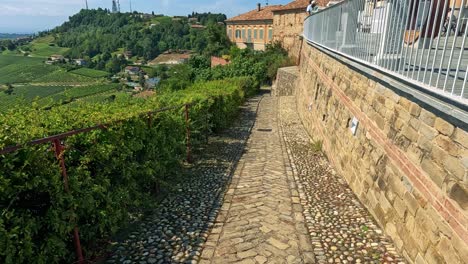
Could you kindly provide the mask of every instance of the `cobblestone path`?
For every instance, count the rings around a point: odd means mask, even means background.
[[[291,171],[287,165],[287,157],[281,143],[277,117],[277,110],[276,99],[266,95],[260,104],[257,120],[247,144],[247,148],[238,165],[233,177],[231,185],[226,194],[224,203],[202,253],[202,263],[314,263],[314,258],[308,233],[304,223],[303,211]]]
[[[131,232],[125,240],[119,241],[106,263],[138,263],[142,264],[165,263],[356,263],[398,263],[403,262],[392,243],[378,227],[370,214],[359,201],[342,177],[336,174],[323,155],[316,151],[298,116],[293,96],[276,98],[266,95],[251,99],[242,110],[240,118],[230,129],[215,137],[210,137],[210,143],[197,163],[186,170],[188,180],[175,187],[177,191],[169,195],[154,212]]]
[[[370,214],[359,201],[343,178],[335,173],[324,156],[313,149],[312,143],[300,120],[296,110],[294,97],[281,97],[278,104],[282,136],[287,146],[289,156],[293,169],[295,179],[298,185],[301,201],[305,209],[304,213],[308,230],[312,240],[313,250],[317,263],[399,263],[403,261],[396,251],[392,243],[379,228]]]
[[[222,196],[229,183],[236,164],[242,154],[245,144],[255,120],[259,97],[250,100],[243,108],[237,122],[229,129],[214,137],[210,137],[208,146],[196,163],[185,171],[187,180],[176,187],[176,191],[172,193],[162,201],[159,207],[148,217],[139,223],[135,223],[136,227],[134,231],[129,234],[115,245],[113,251],[105,263],[137,263],[141,264],[166,263],[196,263],[200,260],[201,248],[206,240],[208,230],[213,224],[221,203]]]

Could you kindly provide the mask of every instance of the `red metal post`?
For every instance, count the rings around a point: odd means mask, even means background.
[[[186,104],[185,107],[185,113],[186,131],[186,145],[187,151],[186,149],[187,155],[187,161],[188,163],[192,163],[191,146],[191,141],[190,143],[191,137],[190,125],[189,114],[189,104]]]
[[[62,175],[64,180],[64,187],[66,192],[68,193],[70,192],[69,188],[69,184],[68,177],[63,154],[64,149],[59,139],[55,139],[53,142],[56,157],[59,161],[60,166]],[[75,225],[73,233],[75,249],[79,264],[83,264],[84,263],[84,259],[81,246],[79,234],[77,225],[76,227]]]
[[[148,128],[151,128],[152,127],[153,115],[154,114],[150,113],[148,115]]]

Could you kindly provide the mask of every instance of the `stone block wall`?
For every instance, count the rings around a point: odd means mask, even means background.
[[[324,151],[336,168],[345,178],[359,198],[364,203],[409,262],[420,263],[466,263],[468,259],[468,178],[467,174],[468,162],[468,135],[465,124],[458,127],[428,105],[424,105],[410,95],[396,91],[383,82],[355,71],[339,60],[308,44],[304,43],[301,60],[300,71],[295,93],[299,112],[304,125],[314,140],[323,140]],[[357,130],[355,135],[350,131],[354,117],[359,121]]]
[[[279,41],[293,59],[298,59],[302,42],[300,38],[301,35],[302,37],[304,20],[307,15],[304,9],[296,9],[294,10],[290,10],[278,11],[274,12],[273,25],[273,41],[275,42]]]
[[[293,66],[291,67],[287,67],[278,69],[278,71],[276,81],[272,88],[272,92],[273,96],[290,96],[294,95],[298,73],[298,68],[297,66]]]

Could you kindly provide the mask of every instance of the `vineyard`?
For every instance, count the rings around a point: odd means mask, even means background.
[[[66,105],[46,110],[32,111],[28,108],[20,108],[0,115],[0,150],[8,146],[23,144],[35,139],[105,123],[100,129],[61,138],[66,150],[59,156],[65,160],[68,176],[69,192],[65,192],[61,174],[54,154],[50,152],[50,144],[26,145],[15,151],[1,154],[0,173],[0,204],[4,209],[0,217],[0,263],[46,263],[72,262],[75,258],[70,234],[78,226],[82,245],[87,258],[94,255],[95,242],[114,233],[129,220],[130,213],[136,209],[153,204],[160,187],[169,186],[185,158],[186,123],[194,135],[191,142],[195,148],[202,145],[202,134],[227,126],[235,116],[246,95],[255,91],[258,86],[251,78],[237,78],[196,84],[184,91],[168,92],[160,96],[143,99],[120,95],[114,101],[103,104],[90,104],[83,102],[70,107]],[[181,104],[190,103],[188,124],[184,119],[184,108]],[[147,113],[165,107],[166,111]]]
[[[72,73],[73,72],[67,72],[66,70],[57,67],[57,69],[39,78],[33,80],[34,82],[41,83],[69,83],[80,84],[85,83],[96,82],[96,81],[95,77],[89,77]]]
[[[81,86],[36,86],[29,85],[23,86],[15,86],[13,95],[8,95],[3,92],[0,92],[0,112],[5,112],[9,109],[24,106],[30,106],[33,100],[38,107],[50,107],[61,103],[95,95],[108,92],[115,91],[120,86],[117,84],[93,84],[95,85]]]
[[[67,86],[19,86],[14,89],[14,94],[10,95],[0,92],[0,112],[5,112],[10,109],[19,105],[30,105],[33,100],[37,98],[46,98],[53,95],[61,92],[68,88]]]
[[[38,105],[48,105],[58,103],[56,102],[70,101],[74,99],[77,99],[94,95],[111,91],[115,91],[119,86],[119,84],[96,84],[98,85],[83,86],[71,87],[58,93],[52,95],[44,98],[38,101]]]
[[[88,68],[82,68],[72,71],[71,72],[71,73],[91,78],[101,78],[108,77],[110,74],[108,72],[96,70]]]
[[[6,66],[14,64],[25,65],[39,65],[43,64],[43,59],[39,58],[33,58],[21,56],[20,56],[0,55],[0,68],[2,68]]]
[[[13,83],[39,83],[43,84],[48,83],[60,84],[62,85],[71,84],[94,83],[100,79],[109,75],[107,72],[93,70],[84,68],[70,72],[68,72],[64,69],[58,66],[44,64],[43,59],[29,57],[0,55],[0,84]]]

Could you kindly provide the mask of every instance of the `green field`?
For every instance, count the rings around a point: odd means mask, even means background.
[[[64,69],[58,66],[44,64],[44,60],[40,58],[27,57],[21,56],[14,56],[0,55],[0,84],[13,83],[11,84],[20,83],[39,83],[70,84],[95,83],[98,79],[109,74],[106,72],[97,71],[90,69],[83,70],[83,74],[77,74],[74,72],[68,72]]]
[[[76,99],[82,98],[99,94],[114,91],[118,88],[119,84],[99,84],[95,85],[85,86],[74,87],[70,87],[60,92],[44,98],[38,101],[39,105],[43,105],[43,106],[52,104],[57,102],[66,101],[70,101]]]
[[[56,66],[47,65],[43,64],[36,65],[32,65],[25,63],[19,63],[17,64],[13,64],[0,68],[0,84],[11,83],[27,83],[32,82],[37,79],[42,77],[58,69]]]
[[[32,65],[42,65],[44,61],[44,59],[40,58],[34,58],[22,56],[4,55],[0,55],[0,68],[13,64]]]
[[[27,47],[31,50],[30,53],[32,56],[45,58],[50,57],[50,56],[56,54],[63,55],[70,49],[68,48],[59,47],[54,44],[54,40],[53,36],[49,36],[45,37],[39,38],[31,42]]]
[[[14,91],[12,95],[7,95],[1,88],[0,93],[0,112],[4,112],[10,108],[19,105],[30,105],[34,100],[41,107],[53,106],[54,105],[66,101],[70,101],[81,98],[85,98],[102,94],[108,94],[105,98],[110,96],[112,92],[116,92],[119,84],[98,84],[94,85],[73,87],[71,86],[34,86],[30,85],[24,86],[15,86]],[[95,98],[96,101],[102,101],[101,98]]]
[[[92,78],[101,78],[108,77],[110,74],[108,72],[102,71],[86,68],[81,68],[70,72],[74,74]]]
[[[71,83],[80,84],[84,83],[97,82],[96,78],[87,77],[82,75],[75,74],[71,72],[67,72],[65,69],[59,68],[54,71],[49,73],[48,74],[34,80],[34,82],[39,83]]]
[[[0,112],[3,112],[12,107],[19,104],[23,105],[26,104],[30,104],[34,99],[39,98],[45,98],[58,93],[62,92],[69,87],[65,86],[18,86],[14,88],[14,92],[12,95],[8,95],[1,91],[0,92]]]

